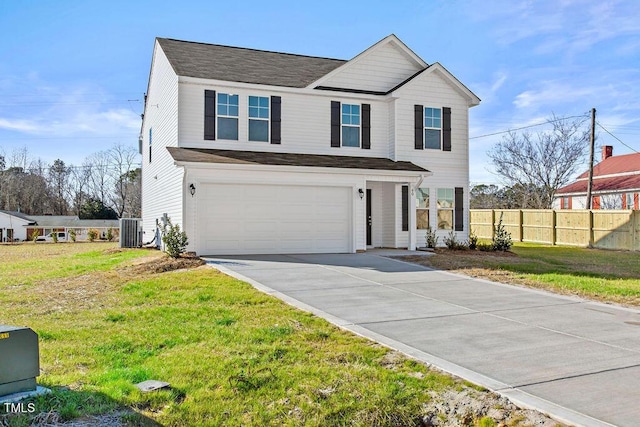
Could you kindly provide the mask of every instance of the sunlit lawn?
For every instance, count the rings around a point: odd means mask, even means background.
[[[0,246],[0,324],[31,326],[40,336],[41,384],[54,390],[51,395],[37,399],[37,414],[5,417],[12,425],[27,425],[34,416],[53,413],[63,419],[122,410],[131,425],[151,425],[155,421],[164,425],[187,426],[216,425],[417,425],[423,403],[429,399],[428,391],[463,387],[462,383],[341,330],[305,312],[299,311],[238,281],[205,266],[194,269],[157,274],[145,270],[145,263],[153,263],[159,253],[145,250],[117,250],[113,244],[26,244]],[[171,389],[142,394],[133,384],[149,379],[170,382]]]
[[[439,250],[436,256],[414,260],[433,267],[455,271],[477,277],[481,277],[506,283],[512,283],[547,289],[552,291],[583,296],[604,301],[640,305],[640,252],[618,251],[516,243],[509,254],[487,252]]]

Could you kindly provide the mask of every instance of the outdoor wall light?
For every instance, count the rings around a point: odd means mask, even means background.
[[[361,199],[365,198],[364,197],[364,190],[361,188],[359,188],[358,191],[358,193]]]
[[[195,195],[196,189],[195,185],[192,182],[189,186],[189,190],[191,195],[192,195],[192,197]]]

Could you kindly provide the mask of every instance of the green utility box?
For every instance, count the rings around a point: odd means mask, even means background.
[[[36,378],[39,374],[39,357],[38,336],[31,328],[0,325],[0,396],[21,392],[27,392],[36,390]]]

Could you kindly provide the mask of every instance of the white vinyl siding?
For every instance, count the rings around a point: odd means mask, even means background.
[[[361,57],[341,68],[332,77],[320,83],[324,86],[354,89],[386,92],[411,76],[420,70],[420,66],[396,45],[394,41],[374,50],[367,52]]]
[[[151,74],[149,80],[149,86],[142,132],[145,145],[150,146],[151,150],[143,150],[142,175],[142,197],[143,241],[147,242],[153,239],[156,227],[156,222],[166,213],[174,223],[182,226],[183,178],[183,172],[181,168],[176,168],[172,159],[165,147],[178,145],[178,79],[162,50],[156,42]],[[149,163],[149,152],[153,157]],[[202,92],[199,101],[202,103]]]

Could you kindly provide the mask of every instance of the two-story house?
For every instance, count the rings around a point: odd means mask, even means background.
[[[468,109],[480,103],[478,98],[439,63],[427,64],[394,35],[389,35],[349,61],[158,38],[155,42],[140,139],[142,159],[142,204],[144,239],[150,241],[165,214],[183,227],[189,238],[189,249],[199,254],[350,253],[373,247],[412,248],[424,245],[426,228],[432,227],[442,238],[453,230],[461,241],[468,237],[468,184],[469,180]]]

